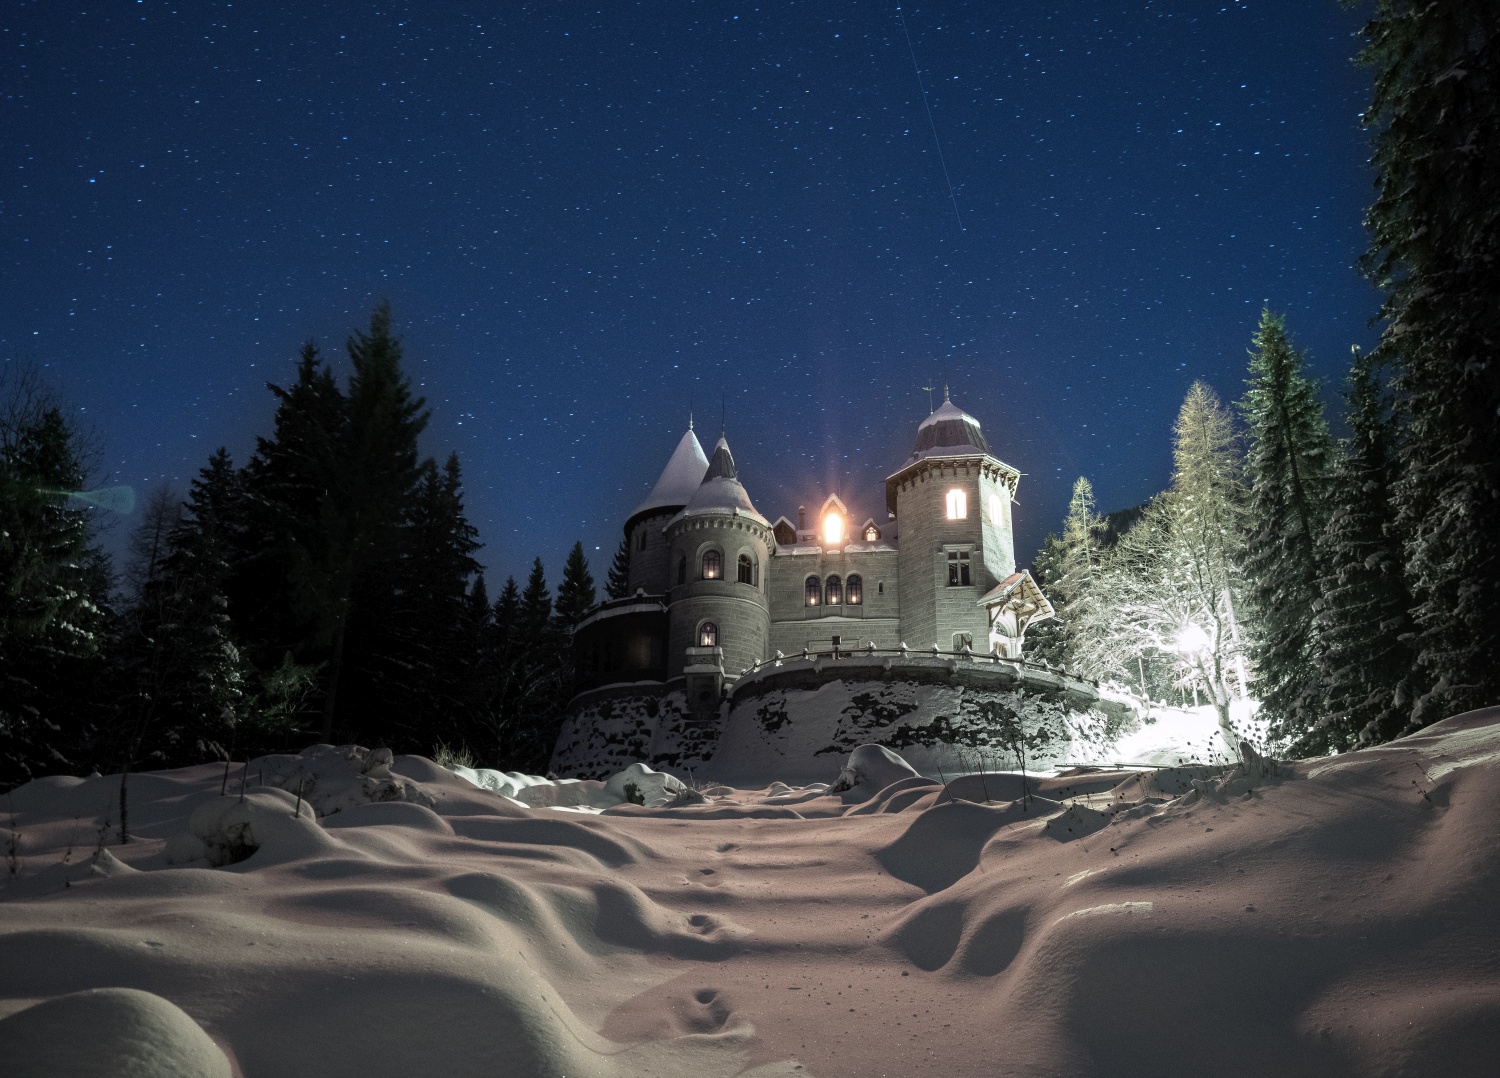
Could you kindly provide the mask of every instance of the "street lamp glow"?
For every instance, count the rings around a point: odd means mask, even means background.
[[[1186,654],[1200,654],[1210,649],[1211,641],[1207,633],[1197,625],[1189,621],[1184,623],[1172,640],[1172,650]]]

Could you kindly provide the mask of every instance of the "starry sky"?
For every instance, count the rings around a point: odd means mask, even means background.
[[[693,412],[708,448],[723,419],[748,492],[770,520],[837,492],[857,517],[883,518],[883,478],[903,463],[935,385],[982,422],[995,454],[1021,470],[1016,547],[1023,560],[1060,521],[1074,477],[1087,474],[1105,511],[1140,503],[1168,482],[1171,422],[1191,381],[1204,378],[1228,399],[1242,394],[1247,346],[1263,304],[1282,311],[1335,402],[1351,344],[1370,345],[1378,297],[1356,268],[1372,186],[1360,118],[1371,76],[1351,62],[1362,17],[1331,0],[874,3],[870,0],[542,3],[12,0],[0,12],[0,364],[36,363],[104,447],[96,481],[182,489],[219,444],[243,464],[274,414],[266,383],[290,381],[299,344],[314,338],[344,371],[342,339],[389,299],[412,378],[433,411],[423,450],[440,458],[457,449],[492,586],[541,554],[553,577],[573,540],[583,540],[601,584],[625,517],[650,487]]]

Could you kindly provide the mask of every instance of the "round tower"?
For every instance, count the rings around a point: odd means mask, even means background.
[[[992,456],[978,421],[951,402],[945,389],[945,401],[920,424],[912,455],[886,482],[888,509],[896,514],[900,538],[898,561],[902,632],[910,646],[958,650],[968,645],[981,654],[990,650],[992,636],[991,615],[981,601],[1016,573],[1011,508],[1020,472]]]
[[[754,661],[768,656],[769,610],[766,581],[772,541],[771,525],[754,507],[739,480],[729,445],[722,436],[716,445],[700,484],[683,509],[666,525],[665,538],[670,559],[669,599],[668,678],[687,677],[689,702],[695,706],[717,701],[717,689],[726,677],[733,679]]]

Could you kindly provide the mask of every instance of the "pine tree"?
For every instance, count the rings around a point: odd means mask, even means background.
[[[1284,317],[1263,310],[1250,355],[1248,389],[1239,407],[1248,429],[1249,496],[1245,512],[1245,569],[1259,617],[1259,629],[1251,658],[1255,665],[1262,717],[1270,721],[1273,733],[1281,740],[1294,740],[1318,719],[1317,643],[1312,626],[1321,576],[1316,547],[1327,517],[1326,486],[1333,448],[1316,385],[1305,374],[1305,356],[1294,348],[1285,330]]]
[[[1029,568],[1033,578],[1054,607],[1055,617],[1031,625],[1026,632],[1025,655],[1028,661],[1060,666],[1065,664],[1067,645],[1065,626],[1065,603],[1057,590],[1062,574],[1062,537],[1056,533],[1048,533]]]
[[[1500,700],[1500,458],[1500,292],[1495,271],[1500,264],[1500,8],[1491,3],[1377,1],[1361,59],[1376,69],[1374,96],[1364,122],[1375,131],[1376,200],[1367,217],[1373,240],[1364,265],[1387,297],[1381,312],[1387,322],[1375,358],[1393,369],[1397,421],[1401,429],[1394,494],[1415,621],[1415,676],[1423,688],[1411,715],[1415,727]]]
[[[564,630],[569,633],[596,604],[595,585],[580,541],[575,543],[565,563],[563,578],[557,591],[556,614]]]
[[[1100,535],[1102,520],[1096,513],[1092,486],[1085,476],[1075,481],[1061,535],[1048,536],[1037,562],[1044,579],[1037,581],[1054,607],[1055,617],[1038,624],[1027,632],[1027,652],[1031,657],[1072,667],[1078,665],[1083,650],[1087,648],[1095,602],[1093,586],[1103,553]]]
[[[1402,733],[1410,710],[1406,700],[1412,658],[1408,640],[1410,599],[1402,572],[1400,543],[1395,531],[1392,491],[1395,475],[1395,440],[1386,402],[1371,357],[1356,353],[1345,396],[1350,437],[1343,441],[1330,484],[1331,517],[1319,540],[1324,573],[1320,585],[1322,599],[1315,626],[1321,642],[1322,719],[1304,734],[1296,747],[1305,752],[1341,751],[1358,745],[1386,741]]]
[[[606,596],[610,599],[624,599],[629,593],[628,583],[629,577],[630,557],[629,536],[621,540],[609,569],[606,584]]]

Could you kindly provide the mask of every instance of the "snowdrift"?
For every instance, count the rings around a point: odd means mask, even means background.
[[[891,751],[863,745],[809,786],[679,788],[646,770],[564,794],[572,784],[453,774],[424,759],[329,745],[224,769],[207,766],[130,777],[130,843],[119,843],[118,776],[40,779],[0,799],[0,1041],[6,1074],[286,1077],[402,1075],[607,1076],[1130,1075],[1475,1075],[1493,1072],[1500,1032],[1500,708],[1457,717],[1387,747],[1291,764],[1246,754],[1237,766],[928,779]]]

